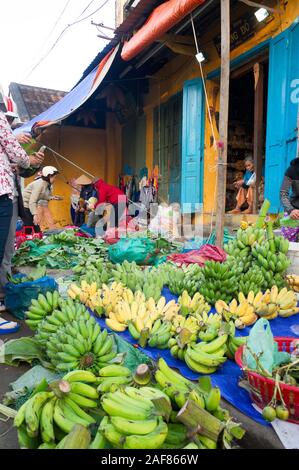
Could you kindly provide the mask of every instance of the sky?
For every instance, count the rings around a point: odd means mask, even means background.
[[[115,0],[108,0],[105,6],[88,18],[68,28],[55,47],[39,65],[32,71],[35,66],[43,56],[47,54],[61,33],[67,25],[92,13],[106,1],[103,0],[0,0],[0,84],[4,88],[4,92],[8,93],[9,82],[14,82],[65,91],[69,91],[80,79],[84,71],[109,41],[98,38],[97,34],[103,33],[112,38],[113,32],[106,29],[99,30],[91,24],[91,20],[97,23],[102,23],[106,26],[115,28]],[[80,16],[86,7],[89,8]]]

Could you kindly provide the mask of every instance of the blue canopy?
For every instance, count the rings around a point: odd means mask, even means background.
[[[116,56],[119,45],[116,48],[109,52],[95,69],[83,80],[59,101],[43,112],[14,131],[15,134],[17,134],[31,131],[33,127],[45,128],[65,119],[77,110],[81,105],[85,103],[96,90],[102,82],[110,68]]]

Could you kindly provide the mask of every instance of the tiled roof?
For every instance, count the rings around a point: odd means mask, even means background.
[[[20,119],[24,122],[30,120],[44,111],[54,104],[66,95],[67,92],[32,86],[12,82],[9,87],[10,93],[15,103],[16,103]]]

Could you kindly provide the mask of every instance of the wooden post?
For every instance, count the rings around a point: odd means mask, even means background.
[[[253,212],[256,213],[258,212],[258,190],[261,179],[262,173],[262,160],[263,138],[263,124],[264,102],[263,98],[264,94],[264,69],[263,64],[257,62],[254,66],[254,87],[255,91],[254,106],[254,138],[253,153],[254,165],[256,176],[256,182],[254,190],[254,199]]]
[[[219,150],[218,154],[217,187],[217,200],[216,223],[216,242],[218,246],[223,247],[224,222],[226,199],[226,186],[227,164],[227,148],[228,126],[229,100],[229,86],[230,64],[230,0],[221,0],[221,72],[220,95],[219,137],[219,142],[218,146]]]

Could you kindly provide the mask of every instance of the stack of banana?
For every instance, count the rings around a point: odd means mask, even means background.
[[[297,306],[297,297],[294,291],[284,288],[279,291],[277,286],[273,286],[271,290],[267,290],[264,294],[260,293],[255,297],[252,303],[254,307],[255,311],[258,316],[266,318],[270,320],[275,318],[278,316],[284,317],[288,317],[299,313],[299,309]]]
[[[96,377],[93,373],[88,371],[76,370],[65,375],[61,381],[57,382],[51,383],[47,390],[38,392],[28,399],[19,409],[14,421],[14,425],[18,430],[18,435],[19,443],[21,448],[36,448],[43,443],[47,444],[54,449],[58,442],[68,433],[72,430],[75,424],[80,424],[87,427],[97,421],[87,411],[98,407],[98,391],[92,386],[96,381]]]
[[[53,292],[47,292],[46,295],[39,294],[37,299],[32,299],[31,304],[28,310],[25,315],[26,320],[26,324],[33,330],[37,329],[40,323],[46,316],[51,314],[61,303],[61,299],[59,298],[59,294],[57,290]]]
[[[188,345],[193,342],[196,342],[199,329],[199,324],[196,318],[191,316],[187,317],[187,318],[181,315],[177,315],[173,320],[171,329],[172,335],[168,342],[168,347],[172,356],[181,360],[184,360],[185,352]]]
[[[152,387],[143,387],[138,390],[133,387],[126,386],[122,390],[118,390],[113,393],[109,392],[102,395],[101,400],[101,405],[107,416],[101,420],[100,428],[105,438],[114,448],[131,449],[157,449],[161,447],[166,439],[168,431],[168,427],[156,409],[152,401],[153,399],[164,397],[164,399],[169,401],[169,398],[161,391]]]
[[[250,300],[254,297],[254,293],[250,292],[247,299],[245,297],[241,292],[239,295],[239,305],[236,299],[234,299],[228,304],[220,299],[215,305],[216,310],[227,322],[234,318],[235,322],[235,326],[239,329],[244,328],[253,324],[257,321],[258,317],[255,312],[254,306]]]
[[[227,359],[225,356],[227,350],[226,343],[228,338],[228,334],[223,334],[210,342],[206,342],[202,341],[198,343],[191,343],[187,348],[185,354],[184,359],[188,367],[192,370],[198,373],[206,374],[210,374],[215,372],[219,366],[221,366]]]
[[[74,283],[71,284],[67,292],[70,298],[74,300],[78,300],[85,305],[95,311],[99,310],[98,314],[102,314],[102,305],[101,292],[98,288],[97,282],[92,282],[90,285],[87,281],[83,279],[81,282],[80,287]]]
[[[158,327],[158,325],[154,323],[159,319],[169,321],[178,314],[179,307],[173,299],[167,303],[165,298],[161,297],[157,303],[153,298],[146,300],[144,294],[138,291],[129,298],[125,296],[116,304],[112,310],[106,311],[107,316],[106,323],[109,328],[115,331],[124,331],[128,326],[132,336],[136,339],[138,339],[141,332],[144,328],[148,328],[150,333],[155,324],[155,332]]]
[[[299,293],[299,275],[293,274],[289,274],[286,276],[286,280],[288,285],[294,292]]]
[[[178,303],[180,306],[180,313],[185,316],[189,314],[194,314],[194,316],[209,312],[211,308],[209,304],[205,300],[203,296],[197,291],[194,295],[192,299],[185,289],[182,294],[178,299]]]
[[[235,319],[235,326],[238,328],[243,328],[252,324],[256,321],[258,317],[263,317],[269,320],[275,319],[277,316],[288,317],[299,313],[299,309],[297,306],[297,297],[293,290],[289,290],[286,288],[279,290],[277,286],[273,286],[270,291],[269,288],[265,293],[259,292],[256,294],[251,290],[246,298],[242,292],[238,295],[239,304],[235,299],[228,305],[222,301],[218,301],[216,304],[216,309],[218,313],[222,314],[226,321],[230,321],[231,319]]]

